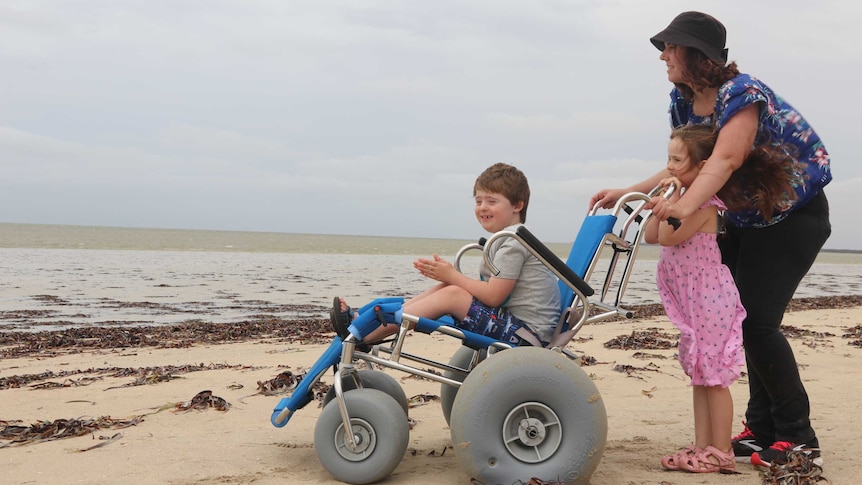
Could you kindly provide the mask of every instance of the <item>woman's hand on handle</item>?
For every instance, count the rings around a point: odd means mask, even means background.
[[[606,209],[612,207],[621,197],[628,192],[624,189],[602,189],[591,197],[589,203],[588,210],[591,210],[595,207]]]
[[[657,185],[659,181],[667,177],[669,173],[663,169],[654,175],[627,188],[607,189],[603,189],[592,196],[589,202],[588,210],[595,208],[610,209],[624,195],[631,192],[637,192],[646,193]]]

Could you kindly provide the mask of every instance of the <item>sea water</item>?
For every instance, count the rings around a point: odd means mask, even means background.
[[[438,254],[450,260],[469,240],[248,232],[15,224],[0,224],[0,327],[30,328],[36,322],[53,327],[114,324],[167,324],[196,319],[215,322],[242,320],[261,312],[283,316],[323,316],[337,294],[357,306],[379,297],[416,295],[436,282],[424,278],[412,268],[413,259]],[[796,297],[862,295],[862,252],[823,252],[796,292]],[[642,246],[623,300],[627,304],[658,303],[654,277],[658,247]],[[477,250],[461,259],[462,272],[475,275],[480,260]],[[565,258],[571,243],[546,243],[555,253]],[[307,306],[306,313],[297,312],[295,306]],[[604,265],[600,262],[596,275],[600,276]]]

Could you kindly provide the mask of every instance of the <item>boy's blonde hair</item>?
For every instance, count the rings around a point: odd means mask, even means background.
[[[473,195],[479,190],[490,193],[498,193],[506,197],[512,205],[516,205],[520,202],[524,203],[520,213],[520,222],[525,224],[530,195],[530,188],[526,177],[520,170],[513,166],[503,163],[496,163],[488,168],[479,175],[474,184]]]

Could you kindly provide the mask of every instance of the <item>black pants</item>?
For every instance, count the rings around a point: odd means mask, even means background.
[[[740,293],[741,300],[748,314],[743,323],[743,338],[748,372],[750,396],[746,412],[746,422],[758,441],[768,446],[777,440],[804,444],[816,436],[809,419],[810,407],[808,396],[800,377],[794,354],[787,340],[779,329],[785,310],[802,279],[808,271],[831,232],[828,202],[822,190],[817,196],[777,224],[763,228],[739,228],[728,226],[726,236],[719,241],[724,263],[730,268]]]

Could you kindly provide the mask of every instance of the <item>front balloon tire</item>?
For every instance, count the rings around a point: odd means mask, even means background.
[[[352,432],[355,440],[355,446],[351,447],[348,441],[337,401],[333,400],[324,407],[317,421],[314,434],[315,450],[322,465],[333,477],[341,481],[353,484],[368,484],[377,482],[389,476],[402,460],[408,445],[409,429],[406,417],[400,405],[390,396],[384,392],[376,389],[356,389],[344,394],[344,399],[351,421]]]

